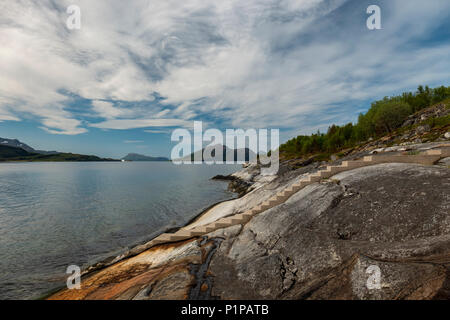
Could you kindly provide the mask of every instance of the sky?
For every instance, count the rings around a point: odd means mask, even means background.
[[[355,122],[359,113],[366,111],[373,100],[407,91],[413,91],[421,84],[432,86],[450,85],[450,1],[446,0],[369,0],[128,0],[1,0],[0,5],[0,137],[19,139],[37,149],[72,152],[118,158],[132,152],[155,156],[168,156],[176,143],[171,141],[171,134],[175,128],[193,128],[193,121],[202,121],[205,129],[247,128],[275,128],[280,130],[281,142],[300,134],[325,131],[329,125]],[[365,24],[369,16],[366,11],[369,5],[378,5],[381,10],[381,30],[369,30]],[[77,5],[81,11],[81,29],[67,29],[67,7]]]

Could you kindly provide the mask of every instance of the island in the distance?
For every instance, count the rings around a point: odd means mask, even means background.
[[[16,139],[10,139],[0,138],[0,162],[11,161],[18,162],[16,161],[31,162],[66,162],[72,161],[76,162],[99,161],[119,161],[119,160],[107,158],[103,158],[92,155],[85,155],[52,151],[48,151],[36,150]]]
[[[129,153],[128,155],[121,159],[121,160],[126,161],[170,161],[168,158],[164,157],[156,157],[148,156],[140,154],[134,153]]]

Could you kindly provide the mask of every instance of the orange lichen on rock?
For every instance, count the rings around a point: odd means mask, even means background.
[[[185,299],[194,280],[187,267],[192,263],[202,263],[202,250],[196,239],[183,242],[161,245],[150,249],[138,255],[119,262],[106,268],[83,277],[81,283],[81,289],[65,289],[54,294],[47,299],[51,300],[94,300],[117,299]]]

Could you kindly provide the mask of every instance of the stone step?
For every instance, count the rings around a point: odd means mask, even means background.
[[[190,234],[192,237],[201,236],[207,233],[208,233],[206,229],[206,228],[201,229],[199,228],[195,228],[193,229],[189,229]],[[212,229],[210,232],[213,231]]]
[[[257,206],[251,210],[250,211],[250,212],[252,215],[253,216],[269,209],[275,206],[278,202],[282,203],[281,199],[276,199],[278,200],[272,199],[272,200],[268,200]]]
[[[221,219],[215,222],[211,223],[212,227],[216,228],[215,229],[215,230],[217,229],[224,228],[229,226],[229,223],[227,222],[221,221],[224,219]]]
[[[235,216],[227,217],[222,219],[221,218],[222,222],[226,223],[230,226],[232,225],[239,224],[245,221],[246,220],[242,217],[238,217],[237,215],[233,215]]]
[[[333,175],[331,170],[328,170],[328,168],[320,171],[321,178],[325,179],[328,178]]]
[[[306,176],[306,177],[301,178],[299,182],[302,183],[307,183],[307,184],[311,183],[311,178],[310,176]]]
[[[311,183],[318,182],[322,179],[321,177],[316,175],[317,176],[311,176],[311,174],[309,177],[309,181],[307,181]]]
[[[261,210],[264,211],[270,208],[271,208],[271,204],[267,201],[265,201],[265,202],[261,204]]]
[[[330,177],[331,176],[344,171],[347,170],[345,167],[339,166],[329,166],[328,168],[327,166],[327,171],[328,169],[331,173]]]
[[[280,193],[281,196],[286,196],[284,197],[288,196],[288,197],[295,193],[295,192],[299,190],[295,190],[293,187],[289,187],[287,188],[281,192]]]
[[[254,216],[248,213],[241,213],[243,214],[239,214],[235,215],[235,217],[241,219],[242,222],[246,222],[252,218]]]
[[[342,162],[342,166],[349,169],[357,168],[361,167],[366,166],[368,165],[368,161],[360,160],[352,160],[350,161],[344,161]]]
[[[325,170],[320,170],[322,171],[318,171],[310,175],[310,177],[314,178],[318,178],[322,179],[330,177],[329,176],[330,172],[329,172]]]
[[[170,236],[170,237],[172,241],[179,241],[191,238],[197,236],[196,234],[197,233],[190,230],[180,230],[175,233],[171,235]]]
[[[152,240],[143,245],[135,248],[138,249],[135,251],[137,254],[144,251],[145,250],[147,250],[156,245],[161,244],[155,241],[156,240]]]
[[[443,158],[450,157],[450,147],[442,147],[439,149],[434,149],[428,150],[426,151],[426,155],[438,155],[442,157]]]
[[[287,190],[283,191],[277,194],[278,199],[283,202],[284,202],[291,197],[294,193],[293,191],[291,192],[287,192],[285,191]]]
[[[299,183],[295,183],[287,188],[284,190],[291,194],[296,192],[302,189],[306,184],[302,182],[297,182]]]
[[[305,186],[304,182],[303,182],[300,180],[296,182],[291,185],[292,187],[297,188],[303,188]]]
[[[208,224],[209,225],[199,226],[195,228],[190,230],[190,231],[196,233],[194,234],[203,235],[209,233],[215,230],[212,226]]]
[[[270,202],[271,202],[273,206],[276,206],[282,203],[287,199],[286,196],[287,195],[280,195],[276,194],[275,196],[271,198]]]
[[[301,189],[309,185],[310,183],[311,185],[311,181],[300,181],[299,184],[299,188]]]
[[[311,177],[322,177],[322,175],[321,171],[318,171],[309,175]]]
[[[425,153],[425,155],[442,155],[443,151],[442,153],[442,150],[438,149],[430,149],[432,150],[427,150]]]
[[[274,207],[279,205],[283,203],[287,200],[288,197],[284,196],[279,196],[277,195],[275,199],[272,203],[272,207]]]
[[[279,201],[278,196],[277,197],[276,195],[272,197],[267,200],[267,201],[269,205],[273,205],[277,203]]]
[[[442,153],[441,156],[443,158],[450,157],[450,147],[446,147],[441,149],[440,149]]]
[[[378,155],[373,157],[373,163],[414,163],[426,165],[432,165],[441,158],[441,155]]]
[[[277,198],[278,197],[282,197],[286,196],[287,193],[286,192],[287,188],[284,189],[276,193]]]
[[[171,241],[171,234],[167,234],[166,233],[159,235],[159,236],[152,240],[155,244],[159,244],[169,242]]]
[[[302,177],[298,180],[297,180],[296,184],[306,183],[310,183],[310,175],[305,175]]]
[[[252,217],[253,215],[251,211],[252,210],[247,210],[249,211],[246,211],[242,213],[238,214],[238,215],[246,217]]]
[[[263,206],[259,205],[255,207],[250,211],[253,215],[261,212],[262,208],[262,207]]]

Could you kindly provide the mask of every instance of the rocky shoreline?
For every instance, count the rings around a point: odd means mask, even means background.
[[[425,299],[450,298],[450,204],[448,159],[444,159],[436,166],[425,166],[414,164],[383,164],[356,169],[340,173],[327,180],[306,187],[285,202],[256,216],[247,223],[217,230],[201,237],[149,247],[139,246],[102,269],[92,270],[83,277],[81,290],[61,290],[49,299],[405,299],[412,298]],[[190,229],[252,208],[303,175],[317,170],[323,163],[313,163],[298,169],[284,162],[277,176],[260,176],[258,166],[252,165],[226,178],[245,187],[240,198],[222,202],[211,207],[184,228]],[[375,265],[381,270],[381,289],[369,291],[365,284],[367,267]],[[408,145],[408,152],[433,148],[440,143]],[[405,152],[405,146],[391,147],[390,152]],[[369,154],[374,150],[364,150],[362,154]]]
[[[147,249],[145,245],[158,236],[157,235],[140,244],[131,247],[127,250],[120,254],[109,257],[92,265],[86,267],[82,272],[82,276],[86,276],[92,273],[108,267],[118,262],[135,256],[141,253]],[[232,175],[222,176],[224,175],[218,175],[211,178],[212,180],[225,181],[229,181],[228,190],[237,194],[238,198],[244,196],[249,190],[252,185],[251,183],[236,176]],[[213,204],[202,210],[182,226],[169,228],[164,230],[160,234],[167,233],[174,233],[180,229],[188,227],[193,224],[213,208],[222,203],[233,200],[233,199],[224,200]]]
[[[114,255],[89,266],[83,269],[81,273],[82,276],[87,276],[95,272],[99,271],[108,267],[118,262],[135,256],[147,250],[146,244],[150,242],[155,238],[160,235],[155,236],[139,244],[132,246],[119,255]],[[202,210],[183,225],[178,227],[174,227],[168,228],[161,232],[160,234],[166,233],[174,233],[183,228],[187,227],[195,222],[199,219],[207,212],[216,206],[223,202],[233,200],[233,199],[224,200],[213,204]],[[231,188],[228,189],[232,190]]]

